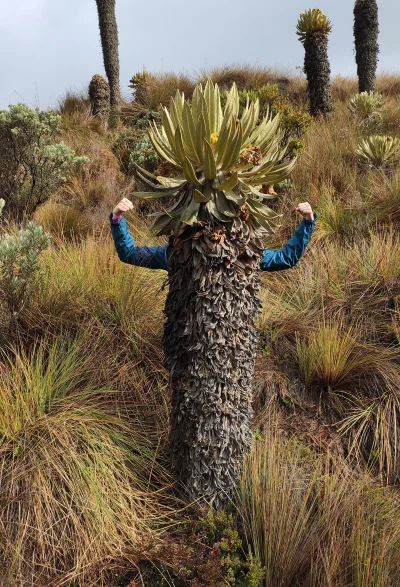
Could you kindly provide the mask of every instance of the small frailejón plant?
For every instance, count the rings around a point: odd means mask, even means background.
[[[384,99],[381,94],[373,92],[362,92],[353,96],[349,104],[349,112],[360,121],[365,122],[376,119],[381,117],[384,104]]]
[[[326,117],[329,113],[333,111],[333,104],[330,87],[330,66],[328,56],[328,39],[332,26],[330,21],[324,13],[319,9],[315,8],[306,11],[300,14],[297,26],[297,34],[305,49],[304,71],[307,77],[310,106],[310,112],[312,116],[317,116],[321,114]]]
[[[169,270],[169,292],[165,308],[166,320],[164,335],[165,365],[170,372],[172,385],[171,448],[173,467],[191,498],[202,498],[220,507],[231,495],[239,473],[243,455],[250,445],[251,387],[257,341],[255,323],[260,307],[258,270],[263,247],[260,237],[272,230],[277,221],[277,214],[264,204],[264,200],[275,196],[262,192],[262,185],[273,185],[288,177],[297,160],[284,161],[286,148],[281,147],[282,133],[279,128],[279,116],[273,118],[268,115],[258,124],[259,102],[248,102],[239,120],[239,95],[235,84],[230,90],[225,107],[221,107],[219,88],[209,80],[204,89],[200,84],[196,87],[190,105],[179,91],[161,113],[162,126],[152,123],[149,132],[155,151],[176,171],[173,177],[157,177],[138,167],[138,174],[153,188],[152,192],[136,192],[139,198],[173,198],[173,204],[158,215],[154,227],[157,233],[170,236],[168,252]]]
[[[91,108],[91,114],[101,119],[102,121],[106,121],[108,117],[110,109],[110,89],[106,80],[100,74],[95,74],[91,79],[88,90]]]
[[[383,166],[390,167],[400,160],[400,140],[396,137],[388,136],[374,135],[360,141],[357,150],[357,154],[363,162],[372,167],[381,167]]]
[[[25,229],[20,230],[17,235],[5,233],[0,238],[0,311],[8,313],[9,332],[13,332],[21,312],[24,307],[35,284],[35,277],[39,268],[39,257],[42,251],[48,247],[50,242],[50,236],[39,226],[33,222],[29,222]],[[0,199],[0,217],[5,204],[4,199]]]
[[[371,92],[375,90],[376,71],[377,67],[379,50],[378,37],[379,33],[378,10],[377,0],[355,0],[354,11],[354,36],[356,56],[357,70],[359,81],[359,92]]]

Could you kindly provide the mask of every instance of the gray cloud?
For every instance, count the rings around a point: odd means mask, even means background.
[[[129,78],[144,66],[153,71],[182,71],[195,72],[204,67],[234,63],[248,63],[292,69],[303,65],[303,49],[294,33],[299,12],[314,5],[301,0],[250,0],[171,0],[167,2],[159,0],[116,0],[120,43],[121,83],[123,93],[129,96]],[[85,88],[93,74],[104,73],[98,27],[95,0],[15,0],[7,3],[3,0],[0,18],[0,53],[3,57],[0,85],[0,108],[22,101],[32,106],[38,105],[42,108],[56,105],[58,99],[67,89],[80,90]],[[355,75],[352,28],[353,0],[321,0],[318,5],[329,17],[333,24],[329,48],[331,67],[334,74]],[[400,19],[400,3],[384,0],[379,2],[380,18],[380,70],[391,71],[399,70],[400,51],[396,27]]]

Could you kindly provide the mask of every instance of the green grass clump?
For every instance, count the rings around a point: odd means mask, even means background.
[[[0,505],[2,532],[0,551],[1,585],[43,584],[55,580],[77,585],[97,584],[121,556],[130,557],[132,552],[141,553],[152,547],[160,531],[169,521],[172,501],[165,491],[171,482],[150,441],[137,431],[115,410],[113,398],[119,392],[111,386],[98,389],[93,382],[93,363],[91,353],[82,339],[56,338],[48,337],[28,353],[14,346],[1,366],[0,391],[0,486]]]
[[[252,452],[246,459],[238,497],[238,507],[243,516],[248,537],[256,556],[265,570],[262,585],[304,585],[316,587],[330,584],[340,587],[351,585],[366,587],[378,585],[394,587],[400,579],[399,571],[400,553],[400,532],[397,520],[400,513],[400,503],[396,494],[375,485],[366,477],[356,478],[346,466],[337,459],[318,457],[298,441],[285,439],[277,430],[276,424],[270,422],[270,429],[264,439],[256,441]]]

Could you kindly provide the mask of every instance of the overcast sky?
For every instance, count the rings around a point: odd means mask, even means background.
[[[246,63],[293,69],[303,64],[303,49],[295,33],[298,15],[302,10],[318,5],[331,19],[333,26],[329,46],[331,69],[334,74],[354,75],[356,71],[353,50],[353,0],[320,0],[316,3],[305,0],[116,0],[116,7],[120,46],[121,86],[124,95],[129,96],[129,80],[133,74],[144,67],[152,71],[178,71],[195,72],[205,67],[235,63]],[[1,0],[0,13],[0,109],[19,102],[43,108],[54,106],[67,89],[80,90],[86,88],[93,74],[104,73],[95,0]],[[396,0],[379,0],[380,34],[380,70],[400,71],[400,43],[398,33],[400,18],[400,2]]]

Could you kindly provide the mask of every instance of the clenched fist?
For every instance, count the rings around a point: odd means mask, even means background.
[[[305,219],[309,221],[313,221],[314,220],[314,216],[311,205],[307,202],[299,203],[295,210],[299,212],[304,218]]]
[[[134,207],[132,203],[129,199],[125,198],[123,198],[116,206],[113,211],[113,218],[116,218],[131,210],[133,210]]]

